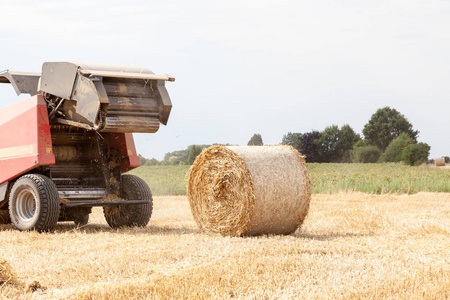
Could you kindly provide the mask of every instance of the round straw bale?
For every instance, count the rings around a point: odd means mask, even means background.
[[[208,232],[231,236],[272,234],[289,234],[295,231],[303,222],[307,214],[311,197],[311,186],[304,158],[292,146],[212,146],[202,151],[195,161],[191,169],[188,180],[188,196],[193,216],[201,230]]]
[[[443,157],[439,157],[441,158],[436,158],[435,161],[435,166],[444,166],[446,165],[445,158]]]

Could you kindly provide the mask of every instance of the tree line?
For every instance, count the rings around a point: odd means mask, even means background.
[[[340,128],[336,125],[327,126],[323,131],[313,131],[305,133],[289,133],[283,136],[282,144],[291,145],[306,157],[307,162],[339,162],[343,163],[348,162],[366,163],[387,162],[403,162],[409,165],[418,165],[427,162],[430,150],[430,146],[425,143],[418,143],[417,139],[419,131],[413,129],[412,124],[398,111],[389,107],[384,107],[375,112],[363,129],[363,138],[358,134],[348,125],[344,125]]]
[[[187,149],[182,150],[178,150],[171,152],[166,153],[163,160],[159,161],[153,158],[152,159],[148,159],[139,154],[141,165],[192,165],[196,158],[201,152],[205,148],[206,148],[212,145],[198,145],[194,144],[188,146]]]
[[[389,107],[384,107],[376,111],[362,130],[363,137],[355,132],[351,126],[347,124],[340,127],[336,125],[327,126],[323,131],[314,130],[304,133],[289,132],[282,137],[281,144],[290,145],[306,156],[306,162],[327,163],[348,163],[352,162],[361,163],[392,162],[403,162],[409,165],[416,165],[427,162],[430,149],[429,144],[417,142],[419,131],[413,129],[412,124],[398,111]],[[142,165],[176,165],[180,164],[191,165],[204,148],[212,145],[194,145],[189,146],[185,149],[166,153],[163,162],[155,159],[146,159],[140,155]],[[246,144],[256,146],[264,144],[261,134],[254,134]]]

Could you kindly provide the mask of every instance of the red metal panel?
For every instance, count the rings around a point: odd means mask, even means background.
[[[128,156],[130,165],[130,169],[135,168],[140,166],[140,160],[137,154],[133,137],[132,133],[125,133],[125,139],[127,151]]]
[[[37,95],[7,107],[0,109],[0,184],[13,179],[29,171],[38,166],[55,164],[55,159],[52,148],[50,129],[46,104],[41,95]]]
[[[104,135],[105,139],[107,139],[110,146],[114,149],[118,150],[121,156],[127,158],[122,161],[121,170],[123,172],[125,172],[140,166],[140,160],[136,152],[134,141],[133,137],[131,133],[109,133]]]

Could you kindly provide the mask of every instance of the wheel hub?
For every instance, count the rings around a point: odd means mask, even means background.
[[[20,219],[24,222],[28,222],[32,220],[35,215],[37,206],[36,203],[36,196],[35,196],[33,191],[29,189],[24,189],[19,192],[17,196],[16,207],[17,214]]]

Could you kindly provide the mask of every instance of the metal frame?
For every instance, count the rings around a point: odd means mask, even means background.
[[[80,207],[86,207],[107,206],[127,205],[142,204],[147,204],[152,203],[148,200],[127,200],[123,201],[119,201],[101,202],[96,202],[76,203],[62,203],[63,207],[71,208]]]
[[[32,96],[38,94],[38,84],[41,73],[22,72],[18,72],[6,70],[0,73],[0,83],[11,83],[11,84],[18,95],[23,94],[29,94]]]

